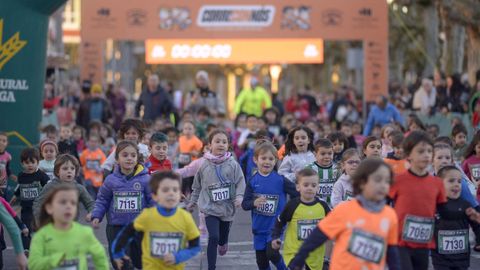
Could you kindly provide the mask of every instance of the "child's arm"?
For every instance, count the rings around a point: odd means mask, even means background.
[[[340,181],[337,181],[333,186],[333,188],[331,198],[331,203],[332,207],[334,207],[338,205],[339,203],[343,201],[343,195],[344,191],[343,190],[343,186]]]
[[[243,200],[242,202],[242,206],[243,210],[248,211],[252,210],[255,208],[254,203],[255,199],[253,190],[251,186],[251,185],[250,181],[246,186],[246,187]]]
[[[101,166],[101,167],[104,171],[105,176],[109,174],[110,174],[111,170],[112,171],[115,164],[116,163],[115,158],[115,152],[111,152],[113,153],[110,153],[105,161]]]
[[[40,214],[40,208],[45,198],[46,194],[48,194],[51,188],[52,188],[52,184],[48,183],[50,184],[46,184],[42,189],[38,197],[35,198],[33,204],[33,211],[34,217],[35,217],[37,221]]]
[[[91,197],[87,190],[86,189],[83,185],[77,184],[77,187],[79,191],[79,200],[81,201],[85,208],[89,213],[93,211],[94,210],[95,202]]]
[[[111,200],[112,200],[112,192],[108,185],[108,182],[105,182],[100,188],[95,202],[95,206],[91,214],[93,220],[94,222],[96,218],[97,219],[99,223],[103,218],[105,214],[109,209]]]
[[[102,245],[95,236],[91,228],[88,228],[88,235],[87,240],[89,248],[89,253],[92,257],[93,263],[95,267],[95,269],[104,270],[108,270],[109,268],[109,262],[104,248]]]
[[[24,250],[22,243],[21,237],[20,236],[20,232],[14,220],[8,212],[5,207],[1,206],[0,207],[0,222],[6,229],[13,243],[16,255],[17,254],[23,254]]]
[[[234,173],[236,185],[235,193],[236,191],[235,205],[236,207],[240,207],[243,200],[244,195],[246,186],[245,181],[244,175],[240,166],[236,161],[235,164],[235,169]]]
[[[191,162],[191,163],[184,167],[177,170],[176,169],[176,173],[180,174],[182,178],[186,178],[194,176],[198,171],[204,160],[203,156],[202,158],[200,158]]]
[[[65,253],[61,252],[47,255],[45,251],[46,246],[44,232],[40,231],[35,234],[31,242],[30,251],[28,261],[28,265],[29,269],[35,269],[44,270],[53,269],[57,267],[65,257]]]
[[[297,199],[291,200],[287,203],[281,214],[278,216],[272,231],[272,238],[273,240],[277,239],[281,239],[280,238],[283,232],[283,230],[286,224],[291,221],[293,215],[296,209],[300,203],[300,201],[297,197]]]
[[[293,168],[294,168],[290,155],[287,155],[283,160],[278,170],[278,172],[279,174],[284,176],[289,180],[293,182],[294,182],[295,178],[295,172],[293,172]]]
[[[201,251],[200,244],[200,238],[198,237],[194,239],[189,241],[188,242],[188,248],[182,249],[172,255],[175,257],[175,264],[179,264],[187,261],[195,256]]]
[[[284,191],[285,193],[290,195],[290,199],[292,199],[300,196],[300,193],[297,191],[296,186],[293,182],[289,181],[288,179],[284,177]]]
[[[461,192],[460,197],[462,198],[471,204],[472,207],[475,208],[479,205],[478,201],[476,200],[470,191],[470,190],[466,181],[470,181],[466,179],[462,179],[461,184]]]
[[[202,184],[201,186],[202,178],[200,168],[197,173],[195,175],[194,180],[192,186],[192,191],[190,199],[190,206],[192,206],[195,204],[197,204],[201,189],[202,189]]]

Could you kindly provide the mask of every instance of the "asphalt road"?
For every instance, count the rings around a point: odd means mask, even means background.
[[[229,250],[227,254],[217,259],[217,270],[252,270],[256,269],[255,254],[253,249],[251,229],[251,222],[250,213],[239,210],[236,216],[230,233],[229,244]],[[186,270],[202,270],[207,269],[206,250],[206,246],[202,245],[202,253],[188,262]],[[15,259],[12,246],[8,235],[6,238],[8,247],[3,253],[5,269],[16,269],[15,263]],[[480,253],[472,252],[471,263],[471,269],[480,270]],[[95,231],[98,239],[107,247],[107,243],[105,233],[105,222],[103,222],[101,228]]]

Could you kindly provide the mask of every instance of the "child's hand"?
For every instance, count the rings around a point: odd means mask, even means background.
[[[235,200],[234,204],[236,208],[242,207],[241,206],[241,205],[243,201],[243,197],[237,197]]]
[[[267,201],[265,197],[263,196],[262,196],[258,198],[254,201],[254,206],[257,208],[266,203]]]
[[[22,228],[22,233],[26,238],[29,234],[29,229],[28,228],[24,228],[23,230]]]
[[[278,250],[279,250],[281,246],[281,242],[282,243],[280,239],[276,239],[272,240],[271,244],[273,249]]]
[[[196,203],[189,203],[186,208],[187,211],[192,212],[194,211],[197,206]]]
[[[91,213],[88,213],[85,217],[85,221],[90,222],[92,221],[91,217]]]
[[[19,270],[26,270],[28,265],[27,259],[24,253],[22,252],[23,253],[19,253],[16,257],[16,261]]]
[[[472,208],[470,207],[468,208],[467,208],[465,212],[466,214],[470,219],[470,220],[474,221],[478,223],[480,223],[480,213],[479,213]]]
[[[114,258],[114,263],[115,263],[118,269],[123,269],[124,261],[130,261],[130,259],[126,254],[123,258],[115,259]]]
[[[97,218],[96,218],[92,220],[92,227],[96,229],[100,228],[99,227],[100,220]]]
[[[169,253],[170,254],[167,254],[163,256],[163,260],[166,265],[174,265],[176,263],[175,256],[173,254]]]

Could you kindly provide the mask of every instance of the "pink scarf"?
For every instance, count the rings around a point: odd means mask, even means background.
[[[213,155],[211,152],[206,152],[203,157],[211,162],[215,164],[220,164],[224,162],[229,159],[232,155],[230,152],[226,152],[225,154],[218,156]]]

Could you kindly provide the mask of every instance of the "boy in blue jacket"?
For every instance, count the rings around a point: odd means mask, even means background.
[[[242,208],[247,211],[252,209],[252,231],[254,235],[254,246],[256,253],[257,267],[262,270],[270,268],[270,261],[275,265],[277,269],[287,269],[285,264],[279,252],[271,249],[271,233],[278,215],[282,212],[287,200],[287,193],[291,197],[295,197],[299,196],[294,183],[286,179],[273,170],[278,159],[276,148],[269,142],[264,142],[258,141],[254,153],[254,160],[259,170],[248,181],[244,197],[242,204]]]

